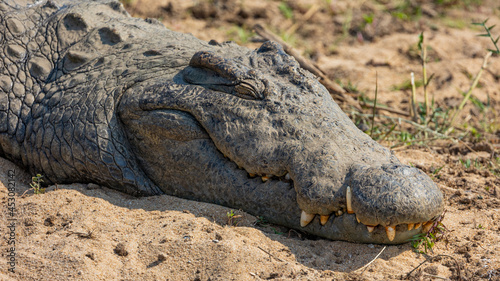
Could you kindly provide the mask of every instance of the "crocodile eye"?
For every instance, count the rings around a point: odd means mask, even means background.
[[[250,99],[254,100],[259,99],[264,99],[264,95],[261,93],[264,92],[260,89],[259,84],[256,80],[251,80],[247,81],[240,81],[234,88],[234,94],[242,98],[246,99]]]

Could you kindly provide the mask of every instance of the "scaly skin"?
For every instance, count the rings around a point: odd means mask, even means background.
[[[168,194],[242,209],[252,214],[266,217],[269,221],[327,238],[370,243],[402,243],[423,229],[408,230],[408,225],[432,221],[443,211],[443,196],[431,179],[417,169],[402,165],[392,154],[355,127],[316,78],[302,68],[275,43],[267,42],[254,52],[231,43],[209,44],[191,36],[170,31],[155,21],[130,18],[118,2],[54,1],[16,7],[14,0],[0,4],[0,44],[4,53],[0,75],[0,154],[34,173],[43,173],[48,181],[55,183],[92,182],[135,195]],[[319,220],[309,223],[316,213]],[[348,192],[352,207],[347,206]]]

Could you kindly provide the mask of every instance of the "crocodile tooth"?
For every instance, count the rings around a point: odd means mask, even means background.
[[[307,213],[304,211],[302,211],[300,221],[301,227],[305,227],[306,226],[314,219],[315,215],[316,214],[311,214]]]
[[[287,180],[290,180],[291,178],[288,172],[285,176],[286,181]]]
[[[415,224],[413,223],[409,223],[408,226],[408,231],[412,230],[413,229]]]
[[[249,176],[253,178],[254,176],[255,178],[256,174],[250,173],[249,172]]]
[[[347,213],[351,214],[354,213],[352,209],[351,203],[352,199],[352,197],[351,190],[349,186],[347,186],[346,193],[346,201],[347,209]]]
[[[386,228],[385,226],[386,233],[389,240],[392,241],[394,240],[396,234],[395,227],[393,226],[387,226]]]
[[[430,221],[423,224],[423,230],[424,232],[428,232],[431,228],[433,224],[433,221]]]
[[[265,182],[269,180],[271,178],[267,175],[263,176],[261,178],[263,182]]]
[[[360,221],[358,217],[357,216],[356,214],[356,219],[359,224],[360,222]]]
[[[337,213],[338,216],[341,216],[343,214],[342,210],[338,210]]]
[[[325,225],[327,222],[330,216],[328,215],[320,215],[320,221],[321,225]]]
[[[373,232],[374,228],[375,230],[375,226],[371,226],[367,225],[366,227],[367,227],[368,232],[371,232],[369,233]]]
[[[421,223],[416,223],[414,228],[417,229],[423,224]]]

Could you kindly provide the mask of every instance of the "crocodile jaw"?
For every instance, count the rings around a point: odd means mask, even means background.
[[[256,216],[265,216],[269,222],[301,230],[311,234],[330,239],[366,243],[398,244],[406,242],[414,235],[422,232],[423,228],[413,228],[409,230],[408,224],[423,223],[427,220],[433,218],[433,214],[420,220],[399,221],[388,225],[381,221],[374,222],[367,214],[369,211],[364,201],[360,179],[368,178],[361,172],[356,172],[364,167],[351,167],[351,172],[335,195],[335,212],[329,216],[317,216],[313,213],[308,222],[301,221],[300,217],[304,212],[298,203],[297,193],[294,186],[296,178],[285,175],[280,177],[274,176],[262,178],[250,174],[221,152],[193,116],[183,112],[158,110],[147,112],[137,119],[128,119],[125,123],[133,150],[145,172],[165,193],[184,198],[213,203],[244,210]],[[175,135],[176,130],[175,123],[184,128],[191,128],[189,134]],[[371,196],[369,207],[377,208],[377,204],[384,203]],[[347,203],[347,184],[351,191],[351,208]],[[394,227],[394,236],[388,236],[386,226]],[[151,155],[151,151],[162,152]],[[440,208],[435,208],[435,212],[440,212]],[[418,209],[414,209],[418,214]]]

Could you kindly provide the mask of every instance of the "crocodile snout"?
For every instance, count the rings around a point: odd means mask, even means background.
[[[346,204],[348,213],[354,213],[358,222],[366,225],[369,232],[373,231],[375,227],[380,226],[384,227],[390,240],[394,238],[396,226],[406,224],[408,230],[421,226],[428,227],[431,221],[438,217],[443,212],[443,195],[434,182],[425,174],[416,168],[400,164],[390,164],[374,167],[355,165],[351,168],[350,176],[346,179]]]
[[[397,231],[404,232],[420,228],[426,232],[433,222],[443,211],[443,196],[440,190],[428,176],[416,168],[401,164],[398,161],[380,165],[355,163],[345,169],[345,177],[339,177],[341,171],[329,170],[337,176],[328,178],[328,173],[324,171],[319,174],[310,172],[302,175],[294,175],[295,179],[294,183],[297,194],[297,200],[302,211],[300,221],[301,227],[306,227],[318,214],[320,224],[324,225],[330,220],[336,220],[343,216],[355,218],[355,222],[364,226],[365,235],[381,235],[373,233],[376,229],[380,228],[380,232],[385,232],[388,240],[393,242]],[[304,180],[308,175],[321,176],[314,179]],[[323,170],[326,165],[319,165]],[[335,167],[343,166],[336,163]],[[331,214],[334,218],[330,219]]]

